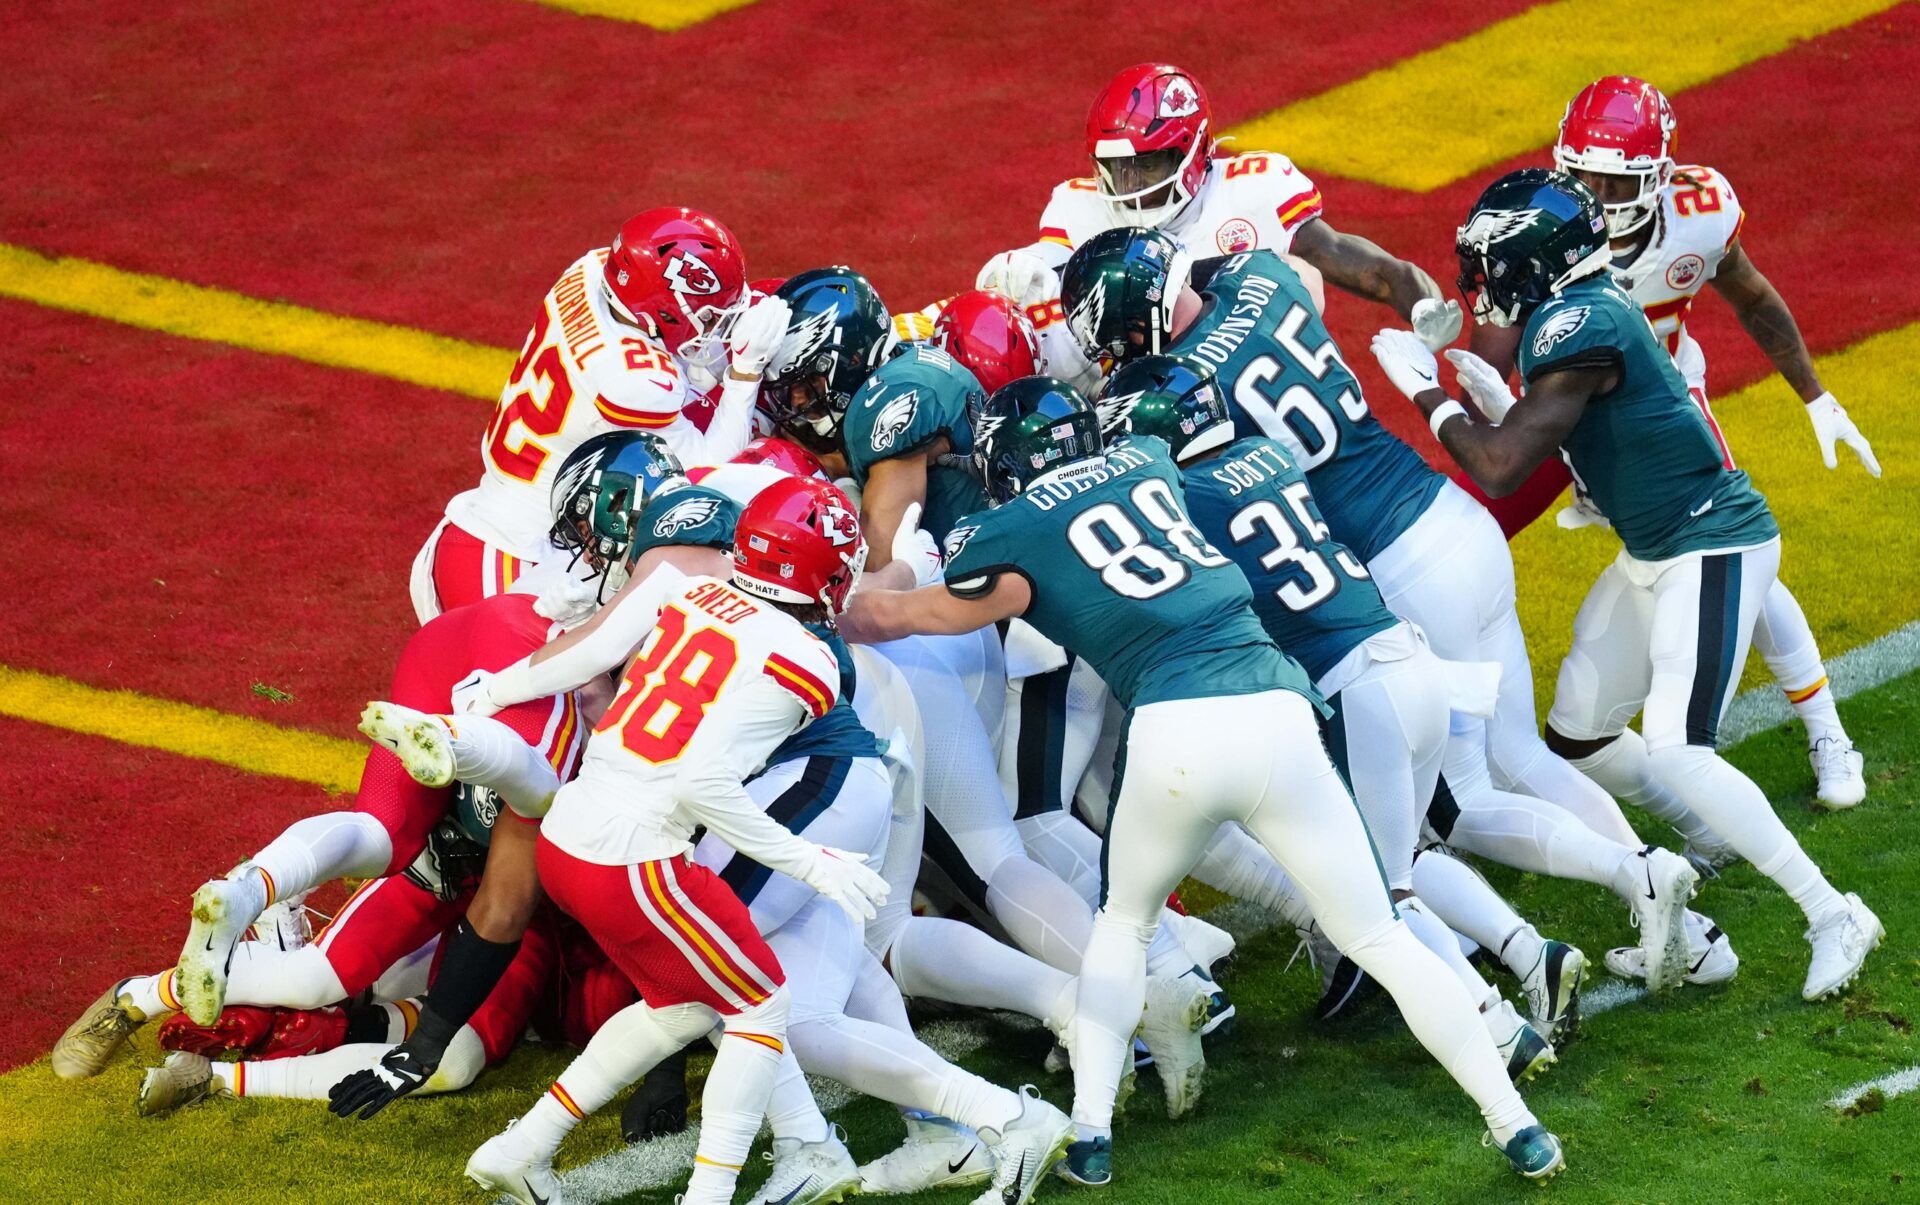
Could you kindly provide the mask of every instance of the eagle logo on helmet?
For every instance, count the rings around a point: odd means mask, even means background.
[[[720,504],[718,499],[704,497],[684,500],[667,510],[653,525],[654,537],[664,539],[686,530],[697,527],[711,521],[718,512]]]
[[[671,289],[675,292],[706,296],[720,293],[722,284],[717,274],[706,262],[684,250],[675,250],[665,264],[663,275]]]
[[[1159,99],[1157,114],[1160,119],[1173,119],[1190,116],[1198,112],[1199,104],[1197,93],[1190,81],[1182,76],[1171,76],[1164,88]]]
[[[1547,356],[1555,346],[1581,329],[1590,314],[1590,306],[1572,306],[1554,314],[1544,322],[1537,333],[1532,347],[1535,359]]]
[[[887,402],[876,417],[871,436],[871,446],[875,452],[885,452],[891,449],[899,437],[907,431],[915,416],[919,400],[917,390],[909,391]]]
[[[1095,406],[1099,426],[1102,432],[1111,434],[1121,429],[1144,396],[1144,390],[1103,397],[1096,401]]]
[[[976,448],[983,448],[997,433],[1006,420],[1006,416],[999,414],[982,414],[977,421],[974,434]]]
[[[1481,251],[1516,235],[1528,227],[1541,211],[1535,207],[1519,210],[1484,210],[1473,215],[1468,225],[1460,230],[1459,240]]]
[[[770,371],[772,376],[779,376],[808,361],[834,341],[836,312],[830,308],[808,316],[799,323],[789,328]]]
[[[1088,290],[1076,303],[1068,315],[1069,327],[1075,334],[1083,349],[1090,351],[1105,350],[1094,342],[1104,319],[1105,293],[1103,289],[1096,287]]]

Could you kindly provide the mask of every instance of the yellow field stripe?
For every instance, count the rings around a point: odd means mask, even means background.
[[[534,0],[544,6],[586,15],[642,24],[663,31],[674,31],[705,21],[723,13],[750,5],[756,0]]]
[[[1712,403],[1736,460],[1766,496],[1784,534],[1781,576],[1802,605],[1827,657],[1855,648],[1920,617],[1920,597],[1912,567],[1920,561],[1920,424],[1913,421],[1909,401],[1920,389],[1920,323],[1880,334],[1815,360],[1821,377],[1868,437],[1886,475],[1873,480],[1843,446],[1837,470],[1825,469],[1803,406],[1777,375]],[[1619,551],[1618,539],[1603,529],[1562,530],[1554,524],[1551,510],[1512,542],[1521,617],[1528,636],[1541,712],[1549,705],[1555,673],[1569,643],[1574,612],[1597,574]],[[1744,686],[1769,680],[1759,655],[1750,656]]]
[[[333,314],[73,258],[53,258],[19,246],[0,244],[0,295],[129,325],[377,375],[490,400],[497,398],[514,362],[515,352],[399,326]]]
[[[1308,169],[1415,191],[1430,191],[1552,142],[1567,101],[1585,84],[1607,73],[1646,77],[1671,95],[1893,6],[1890,0],[1827,0],[1821,3],[1733,0],[1675,5],[1668,0],[1555,0],[1233,128],[1240,149],[1269,149],[1285,153]]]
[[[15,718],[225,765],[250,773],[309,782],[335,793],[356,789],[368,747],[360,743],[128,691],[101,689],[56,676],[0,666],[0,714]]]

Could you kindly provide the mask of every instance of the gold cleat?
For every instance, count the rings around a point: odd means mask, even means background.
[[[100,997],[65,1031],[52,1050],[50,1062],[55,1075],[63,1079],[87,1078],[99,1074],[132,1033],[148,1020],[145,1014],[120,998],[119,992],[129,980],[122,980],[111,987]]]

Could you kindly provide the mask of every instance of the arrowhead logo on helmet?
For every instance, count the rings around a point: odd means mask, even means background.
[[[676,249],[666,262],[662,273],[671,288],[677,292],[705,296],[721,292],[721,283],[716,272],[701,259],[682,249]]]
[[[820,529],[835,547],[843,547],[855,543],[859,538],[858,517],[836,500],[828,500],[821,508]]]
[[[887,402],[877,415],[871,437],[871,446],[875,452],[885,452],[891,449],[897,440],[910,426],[916,413],[919,400],[917,390],[909,391]]]
[[[1171,76],[1161,94],[1157,114],[1161,119],[1170,119],[1191,116],[1199,111],[1199,100],[1191,81],[1182,76]]]
[[[712,498],[695,498],[683,501],[670,508],[655,523],[653,531],[654,537],[665,539],[683,531],[711,521],[719,509],[719,500]]]
[[[1525,230],[1541,212],[1537,207],[1518,210],[1484,210],[1474,215],[1468,225],[1460,231],[1459,240],[1482,251]]]

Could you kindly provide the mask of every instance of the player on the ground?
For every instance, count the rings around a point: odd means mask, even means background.
[[[1415,897],[1414,853],[1439,774],[1452,708],[1490,710],[1498,667],[1441,661],[1427,647],[1423,634],[1387,609],[1365,568],[1327,529],[1304,475],[1277,441],[1257,436],[1235,440],[1231,415],[1211,373],[1174,357],[1148,356],[1116,369],[1098,406],[1106,436],[1151,436],[1166,442],[1179,469],[1187,510],[1203,536],[1241,569],[1252,587],[1254,611],[1274,643],[1300,663],[1332,711],[1327,727],[1331,754],[1346,778],[1375,843],[1392,896],[1420,940],[1450,965],[1468,990],[1516,1080],[1554,1060],[1551,1040],[1575,1006],[1586,960],[1578,948],[1542,938],[1531,926],[1503,935],[1493,950],[1520,975],[1538,1033],[1462,957],[1447,914]]]
[[[1537,730],[1527,649],[1516,612],[1512,557],[1497,525],[1483,508],[1378,422],[1320,317],[1310,266],[1260,249],[1230,258],[1200,292],[1187,280],[1178,248],[1157,231],[1121,229],[1100,234],[1076,252],[1064,275],[1071,321],[1085,342],[1115,364],[1164,350],[1210,366],[1230,407],[1236,437],[1266,435],[1281,444],[1305,473],[1333,537],[1361,558],[1391,611],[1418,625],[1440,657],[1461,662],[1498,662],[1503,668],[1492,720],[1455,713],[1441,776],[1451,805],[1429,810],[1429,821],[1444,841],[1521,869],[1591,882],[1611,889],[1632,911],[1656,991],[1681,981],[1695,871],[1677,854],[1643,845],[1611,796],[1545,747]]]
[[[993,507],[968,517],[948,535],[949,581],[909,592],[869,591],[856,598],[847,623],[854,638],[888,639],[914,632],[963,632],[1022,614],[1043,634],[1091,661],[1128,709],[1124,775],[1107,829],[1106,891],[1084,962],[1073,1038],[1076,1140],[1064,1173],[1082,1184],[1110,1181],[1113,1101],[1143,1009],[1147,951],[1165,901],[1222,822],[1242,821],[1293,873],[1331,937],[1396,996],[1413,1030],[1479,1104],[1495,1141],[1522,1174],[1545,1178],[1564,1164],[1559,1144],[1528,1112],[1459,981],[1411,934],[1395,913],[1363,823],[1319,739],[1317,697],[1300,669],[1273,645],[1254,615],[1247,580],[1200,536],[1180,505],[1178,474],[1159,441],[1143,440],[1105,450],[1092,406],[1062,382],[1036,376],[997,392],[980,414],[974,438]]]
[[[1742,236],[1745,214],[1726,177],[1707,167],[1675,164],[1676,124],[1670,102],[1653,85],[1633,77],[1611,76],[1587,86],[1569,103],[1554,150],[1555,164],[1593,189],[1606,214],[1614,278],[1643,310],[1674,360],[1731,468],[1734,460],[1707,399],[1705,354],[1686,326],[1692,305],[1708,283],[1733,309],[1741,324],[1804,403],[1827,468],[1836,468],[1836,443],[1845,443],[1874,478],[1881,473],[1869,443],[1821,380],[1793,315],[1773,285],[1748,256]],[[1753,643],[1806,729],[1818,803],[1830,809],[1850,808],[1866,795],[1863,762],[1842,725],[1819,649],[1801,606],[1784,582],[1775,579],[1755,625]],[[1479,388],[1504,392],[1504,372],[1515,364],[1517,331],[1479,325],[1469,343],[1501,373]],[[1526,491],[1537,503],[1516,521],[1527,522],[1566,484],[1565,466],[1554,460],[1541,468],[1547,487]],[[1579,499],[1562,513],[1563,526],[1600,522],[1598,513]],[[1459,355],[1464,380],[1472,375],[1471,361]]]
[[[730,231],[709,215],[677,206],[645,210],[623,224],[611,246],[590,251],[570,266],[545,297],[480,444],[484,472],[477,487],[455,496],[414,562],[410,590],[420,620],[507,589],[528,565],[550,558],[548,500],[555,473],[575,447],[594,435],[621,429],[654,433],[684,463],[708,463],[729,457],[751,437],[752,405],[767,354],[785,325],[784,306],[763,300],[750,310],[744,254]],[[682,410],[719,385],[719,406],[704,432]]]
[[[1483,193],[1456,234],[1461,288],[1479,322],[1521,328],[1519,367],[1527,395],[1490,424],[1475,420],[1440,389],[1434,355],[1407,331],[1384,331],[1373,341],[1376,355],[1397,388],[1414,400],[1442,445],[1482,488],[1496,497],[1517,487],[1549,456],[1564,454],[1583,492],[1619,535],[1624,550],[1595,583],[1575,620],[1572,648],[1562,664],[1548,723],[1573,752],[1587,758],[1615,746],[1637,713],[1643,739],[1617,755],[1646,761],[1645,771],[1796,901],[1808,918],[1812,957],[1802,996],[1817,1001],[1852,982],[1885,929],[1858,896],[1837,892],[1781,822],[1761,790],[1714,749],[1717,727],[1737,685],[1751,636],[1780,560],[1779,531],[1764,499],[1741,471],[1731,468],[1680,372],[1630,296],[1611,279],[1606,217],[1592,190],[1565,173],[1529,169],[1504,175]]]
[[[1053,326],[1067,322],[1058,274],[1071,252],[1100,232],[1117,227],[1152,227],[1168,235],[1193,262],[1262,249],[1297,255],[1316,266],[1333,284],[1359,297],[1389,305],[1437,349],[1454,341],[1462,326],[1461,310],[1427,273],[1359,236],[1337,230],[1326,220],[1321,192],[1286,156],[1272,152],[1222,153],[1207,94],[1189,73],[1166,63],[1147,63],[1123,69],[1097,94],[1086,123],[1086,148],[1096,174],[1057,185],[1040,220],[1038,242],[994,256],[982,269],[977,282],[1020,303],[1045,338]]]

